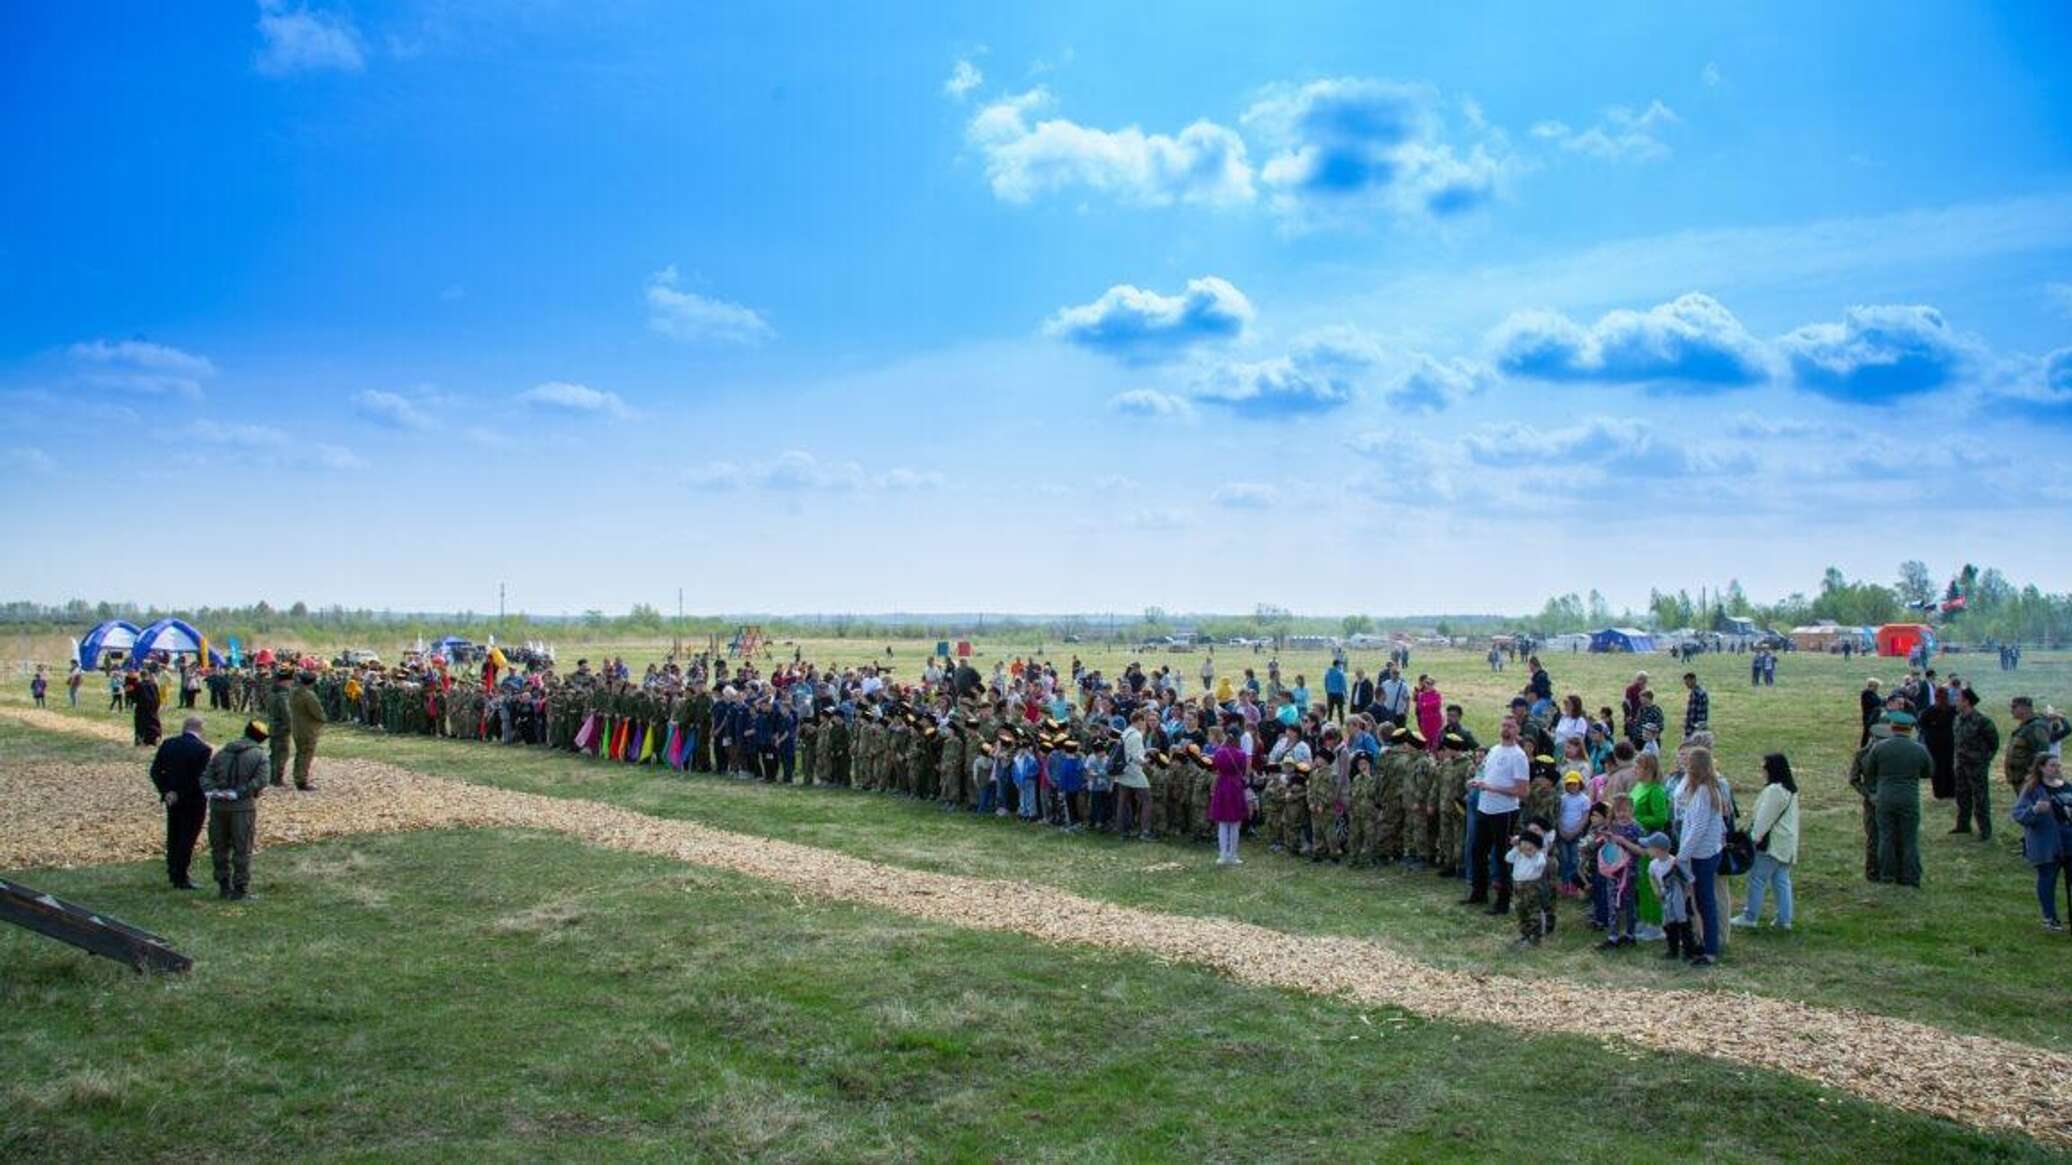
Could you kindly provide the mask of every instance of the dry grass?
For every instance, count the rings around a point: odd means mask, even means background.
[[[598,844],[755,876],[803,895],[852,902],[951,925],[1134,952],[1215,969],[1241,982],[1400,1008],[1432,1018],[1501,1025],[1530,1033],[1565,1033],[1714,1058],[1803,1077],[1884,1104],[1995,1131],[2017,1131],[2054,1146],[2072,1148],[2072,1057],[2001,1039],[1959,1034],[1904,1020],[1725,992],[1613,988],[1438,969],[1367,940],[1290,934],[1255,925],[1136,909],[1019,883],[896,868],[811,847],[652,817],[608,805],[465,784],[367,761],[327,761],[319,793],[274,795],[260,803],[260,834],[265,845],[381,831],[455,827],[504,827],[552,830]],[[0,799],[24,818],[0,840],[0,868],[149,859],[158,853],[160,818],[133,765],[0,765]],[[11,707],[0,713],[40,729],[127,739],[117,728]],[[1623,1017],[1616,1036],[1604,1032],[1604,1016]]]

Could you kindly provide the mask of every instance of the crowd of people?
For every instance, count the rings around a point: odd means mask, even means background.
[[[267,753],[267,784],[307,787],[321,726],[340,721],[387,733],[537,746],[621,764],[894,794],[1076,833],[1214,842],[1219,864],[1238,865],[1244,839],[1291,859],[1422,870],[1465,882],[1464,904],[1515,917],[1521,946],[1537,945],[1572,899],[1608,950],[1659,940],[1666,954],[1703,965],[1719,958],[1724,926],[1793,925],[1799,818],[1797,783],[1784,755],[1764,757],[1762,789],[1745,815],[1715,763],[1710,693],[1687,671],[1675,745],[1664,747],[1672,722],[1644,672],[1593,712],[1575,692],[1560,697],[1538,656],[1525,658],[1525,683],[1503,709],[1496,741],[1481,742],[1428,673],[1410,677],[1399,655],[1372,674],[1334,658],[1316,686],[1272,661],[1219,676],[1205,659],[1194,694],[1171,667],[1132,663],[1114,677],[1081,664],[1002,659],[984,675],[967,661],[929,659],[916,682],[897,679],[890,664],[835,668],[701,655],[632,672],[623,659],[511,670],[495,660],[465,675],[433,655],[405,666],[216,668],[193,684],[215,707],[253,714],[248,737]],[[1865,686],[1863,731],[1850,782],[1863,794],[1867,878],[1919,886],[1920,785],[1936,786],[1946,720],[1957,832],[1992,836],[1986,769],[2001,742],[1970,689],[1915,671],[1887,694],[1875,679]],[[2054,758],[2067,722],[2018,698],[2005,761],[2047,925],[2058,929],[2053,878],[2072,888],[2072,807]],[[118,705],[133,709],[139,744],[155,743],[159,688],[189,689],[188,673],[148,665],[122,680]],[[1726,876],[1749,876],[1744,910],[1732,915]],[[1754,663],[1755,683],[1775,673]]]
[[[2010,818],[2024,830],[2023,855],[2037,870],[2037,893],[2046,929],[2064,930],[2054,888],[2062,881],[2072,900],[2072,792],[2063,783],[2059,753],[2072,725],[2053,708],[2038,709],[2032,696],[2013,696],[2007,709],[2014,725],[2003,745],[1998,724],[1980,708],[1980,697],[1960,676],[1939,677],[1933,668],[1918,665],[1888,691],[1878,677],[1868,678],[1859,698],[1863,726],[1849,781],[1863,798],[1864,866],[1867,880],[1919,887],[1923,874],[1920,855],[1921,787],[1927,784],[1936,798],[1955,801],[1954,835],[1973,835],[1986,844],[1993,836],[1991,765],[1997,754],[2014,803]]]

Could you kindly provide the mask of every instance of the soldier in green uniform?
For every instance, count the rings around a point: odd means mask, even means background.
[[[1284,759],[1281,768],[1281,825],[1280,840],[1282,851],[1292,856],[1301,856],[1305,850],[1305,838],[1310,823],[1308,810],[1307,789],[1311,774],[1312,764],[1307,761]]]
[[[1970,833],[1975,816],[1980,841],[1989,841],[1992,834],[1989,781],[1990,763],[2000,746],[1999,730],[1990,717],[1978,710],[1978,695],[1968,687],[1960,692],[1957,700],[1958,714],[1953,724],[1954,793],[1957,801],[1957,818],[1952,833]]]
[[[1466,830],[1466,808],[1467,784],[1476,771],[1476,754],[1461,735],[1450,732],[1441,734],[1440,759],[1435,763],[1428,759],[1423,763],[1427,773],[1421,783],[1422,847],[1426,860],[1437,867],[1440,875],[1450,878],[1460,875],[1460,855]]]
[[[1933,777],[1933,757],[1912,736],[1915,719],[1910,712],[1896,711],[1885,714],[1892,733],[1888,739],[1871,744],[1864,766],[1876,808],[1879,843],[1879,881],[1918,888],[1921,878],[1918,838],[1920,815],[1920,783]]]
[[[1347,812],[1348,835],[1347,846],[1348,865],[1357,868],[1371,867],[1379,862],[1380,780],[1375,771],[1372,758],[1367,752],[1356,750],[1351,758],[1349,800]]]
[[[270,757],[270,781],[273,786],[283,786],[289,769],[292,725],[291,697],[292,693],[292,675],[286,667],[280,667],[274,672],[266,701],[267,722]]]
[[[1861,798],[1861,826],[1864,837],[1864,858],[1865,880],[1872,882],[1879,881],[1879,844],[1874,785],[1871,780],[1867,764],[1871,748],[1892,735],[1890,725],[1881,719],[1869,727],[1869,741],[1856,752],[1852,759],[1848,780],[1850,786]]]
[[[2009,735],[2004,763],[2004,774],[2012,792],[2017,795],[2027,779],[2036,757],[2046,751],[2051,744],[2064,740],[2072,729],[2062,715],[2037,716],[2033,698],[2028,696],[2018,696],[2011,699],[2010,712],[2017,725]]]
[[[937,772],[937,800],[943,809],[957,809],[965,803],[963,791],[968,769],[968,735],[965,725],[964,715],[961,711],[952,714],[942,743]]]
[[[852,783],[851,741],[852,734],[848,721],[839,710],[831,710],[828,714],[823,737],[827,760],[822,769],[824,779],[833,784],[845,787]]]
[[[798,783],[803,786],[813,786],[816,782],[816,776],[819,758],[820,717],[816,711],[801,719],[797,727],[796,770]]]
[[[1344,854],[1340,829],[1340,818],[1345,806],[1345,792],[1339,785],[1335,750],[1327,743],[1309,775],[1306,792],[1307,800],[1307,814],[1311,827],[1312,841],[1310,857],[1313,863],[1342,860]],[[1326,730],[1326,740],[1331,739],[1337,733],[1335,727]]]
[[[1377,773],[1377,812],[1375,844],[1376,860],[1384,865],[1401,861],[1408,854],[1415,856],[1418,851],[1414,843],[1406,846],[1406,821],[1410,820],[1408,808],[1418,801],[1415,785],[1419,747],[1414,742],[1418,735],[1408,727],[1398,726],[1390,734],[1390,745],[1382,754]]]
[[[250,859],[256,830],[256,801],[269,783],[268,727],[255,718],[247,723],[244,736],[232,741],[211,758],[199,781],[209,808],[208,832],[214,876],[222,899],[238,900],[248,897]]]
[[[315,691],[317,679],[315,673],[304,671],[289,698],[291,726],[294,749],[293,772],[295,787],[300,790],[312,790],[312,767],[321,731],[327,720],[323,707]]]

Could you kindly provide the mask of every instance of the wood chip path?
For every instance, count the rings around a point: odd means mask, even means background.
[[[461,827],[546,829],[601,845],[746,874],[810,894],[962,927],[1128,951],[1213,969],[1239,981],[1403,1009],[1433,1019],[1503,1025],[1530,1034],[1565,1033],[1785,1072],[1888,1105],[1988,1130],[2019,1132],[2051,1146],[2072,1148],[2072,1057],[2002,1039],[1956,1033],[1904,1020],[1739,993],[1606,987],[1438,969],[1364,939],[1293,934],[1229,920],[1159,913],[1080,897],[1058,889],[893,867],[808,846],[654,817],[605,804],[472,785],[372,761],[323,760],[316,793],[273,792],[259,805],[260,844],[269,846],[374,832]],[[0,833],[0,869],[74,866],[157,857],[162,851],[162,819],[148,795],[141,751],[136,764],[56,764],[0,760],[0,801],[8,820]],[[38,729],[128,742],[128,728],[24,708],[0,708],[1,715]],[[1600,1018],[1607,1015],[1664,1017],[1608,1037]]]

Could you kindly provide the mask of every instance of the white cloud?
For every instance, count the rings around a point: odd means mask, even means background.
[[[263,42],[255,61],[256,71],[269,76],[284,76],[300,72],[324,70],[359,72],[364,68],[365,54],[362,38],[348,15],[301,6],[290,7],[279,0],[260,0],[257,26]]]
[[[2072,282],[2052,282],[2046,285],[2046,295],[2062,315],[2072,318]]]
[[[1494,371],[1484,364],[1462,359],[1443,360],[1421,353],[1413,355],[1410,368],[1383,392],[1384,399],[1398,409],[1411,412],[1437,413],[1483,392],[1495,380]]]
[[[1337,78],[1269,88],[1242,116],[1242,124],[1275,151],[1261,166],[1260,177],[1273,193],[1272,207],[1294,226],[1355,224],[1377,215],[1444,218],[1478,209],[1494,197],[1504,170],[1501,135],[1489,134],[1486,141],[1462,152],[1446,141],[1436,93],[1431,88],[1363,78]],[[1471,105],[1466,115],[1471,128],[1487,131],[1479,106]]]
[[[1188,529],[1194,525],[1194,518],[1184,511],[1169,507],[1147,507],[1125,513],[1120,518],[1121,523],[1127,528],[1149,532],[1173,532]]]
[[[1777,340],[1800,387],[1838,399],[1869,403],[1941,389],[1985,365],[1985,347],[1975,338],[1951,329],[1940,312],[1926,305],[1878,305],[1850,307],[1841,322],[1809,324]]]
[[[1106,474],[1094,480],[1093,485],[1097,492],[1133,492],[1140,488],[1141,484],[1137,479],[1124,474]]]
[[[741,305],[679,289],[678,269],[672,265],[652,274],[645,287],[649,328],[657,333],[684,341],[747,344],[756,344],[775,335],[774,330],[758,311]]]
[[[875,489],[890,492],[920,492],[943,488],[947,482],[940,472],[902,466],[874,474],[854,460],[825,460],[805,450],[788,450],[767,462],[748,464],[724,460],[712,462],[690,474],[688,480],[696,487],[715,490],[751,489],[777,493],[848,493]]]
[[[1192,391],[1195,399],[1256,417],[1279,417],[1332,411],[1350,404],[1386,357],[1376,341],[1354,328],[1340,326],[1316,330],[1297,339],[1287,355],[1255,362],[1232,361],[1209,365]]]
[[[264,468],[315,468],[338,471],[363,468],[366,463],[352,449],[332,443],[300,441],[281,428],[258,424],[197,421],[185,429],[187,440],[218,449],[235,464]]]
[[[1707,61],[1703,67],[1700,74],[1703,84],[1710,88],[1719,86],[1723,80],[1723,75],[1719,65],[1713,61]]]
[[[40,448],[30,446],[17,446],[0,450],[0,473],[28,475],[42,475],[55,471],[56,461]]]
[[[1540,427],[1516,423],[1494,425],[1465,435],[1462,443],[1470,459],[1481,465],[1534,471],[1544,486],[1557,492],[1588,492],[1566,489],[1587,473],[1589,483],[1612,478],[1648,477],[1673,478],[1714,475],[1747,466],[1744,453],[1720,453],[1686,435],[1666,436],[1648,422],[1635,418],[1597,416],[1568,426]]]
[[[1657,162],[1670,156],[1672,150],[1661,138],[1663,130],[1680,122],[1680,118],[1663,102],[1656,98],[1640,113],[1624,106],[1613,106],[1606,109],[1601,121],[1579,132],[1559,120],[1542,121],[1531,128],[1532,136],[1554,142],[1564,149],[1609,161]]]
[[[1644,311],[1621,309],[1609,312],[1587,328],[1556,312],[1537,310],[1516,312],[1495,330],[1490,340],[1496,366],[1508,374],[1552,381],[1660,384],[1693,391],[1717,391],[1751,385],[1769,377],[1770,361],[1766,349],[1729,310],[1710,296],[1693,292]]]
[[[143,395],[175,395],[196,399],[202,395],[202,381],[214,376],[216,369],[210,360],[167,345],[137,340],[113,341],[100,339],[71,345],[67,352],[79,370],[79,380],[87,385]]]
[[[333,444],[320,443],[315,446],[315,462],[324,468],[343,471],[363,468],[366,463],[350,449]]]
[[[1216,489],[1211,496],[1212,502],[1225,508],[1240,509],[1263,509],[1271,507],[1278,503],[1280,497],[1279,490],[1270,484],[1254,482],[1230,482]]]
[[[517,400],[536,408],[567,413],[605,415],[622,418],[632,415],[623,400],[614,393],[571,382],[555,381],[540,384],[519,394]]]
[[[423,430],[431,427],[432,419],[419,405],[401,394],[383,390],[366,390],[356,394],[353,399],[356,411],[365,418],[391,428],[413,430]]]
[[[1253,305],[1234,285],[1221,278],[1208,276],[1187,281],[1183,294],[1171,296],[1125,284],[1113,286],[1094,302],[1062,309],[1043,325],[1045,334],[1088,348],[1133,360],[1168,354],[1200,342],[1239,338],[1255,317]]]
[[[988,180],[997,198],[1024,204],[1043,194],[1080,187],[1135,205],[1161,206],[1175,203],[1230,205],[1249,203],[1255,196],[1244,142],[1233,130],[1202,119],[1173,135],[1147,134],[1135,126],[1109,132],[1060,118],[1041,119],[1038,115],[1053,102],[1041,87],[980,107],[967,127],[967,140],[983,154]]]
[[[1124,391],[1113,396],[1108,401],[1109,410],[1126,415],[1174,418],[1192,418],[1195,414],[1192,402],[1184,396],[1147,388]]]
[[[971,92],[980,86],[984,80],[982,72],[969,60],[960,58],[955,63],[950,75],[943,84],[943,92],[953,100],[962,101]]]
[[[893,491],[919,491],[939,489],[945,485],[944,475],[937,471],[919,470],[902,466],[891,469],[878,478],[878,483],[882,488]]]

